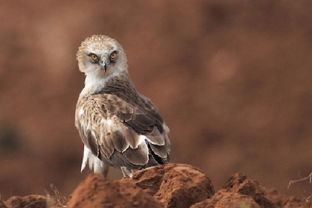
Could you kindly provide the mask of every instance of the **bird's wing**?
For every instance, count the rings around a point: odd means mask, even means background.
[[[168,129],[157,112],[154,107],[149,107],[143,108],[129,103],[115,95],[109,94],[97,94],[78,101],[76,112],[76,124],[83,142],[93,153],[101,159],[112,162],[113,165],[133,167],[135,168],[149,165],[152,156],[155,163],[165,163],[168,159],[170,148],[168,133]],[[150,101],[146,100],[146,105],[153,105]]]

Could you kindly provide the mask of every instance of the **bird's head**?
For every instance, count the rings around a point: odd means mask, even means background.
[[[127,73],[127,58],[125,53],[122,47],[116,40],[104,35],[93,35],[93,36],[86,38],[81,44],[78,50],[77,55],[79,70],[87,75],[94,76],[101,78],[106,78],[115,74]]]

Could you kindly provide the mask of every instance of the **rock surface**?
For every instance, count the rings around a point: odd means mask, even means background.
[[[132,178],[124,178],[111,182],[97,174],[91,174],[75,189],[65,207],[70,208],[141,208],[145,207],[152,208],[159,208],[163,207],[168,208],[307,208],[311,207],[311,202],[280,194],[275,190],[265,188],[255,180],[249,179],[244,175],[238,173],[233,175],[226,183],[224,187],[215,193],[214,188],[209,178],[201,171],[191,166],[183,164],[168,164],[168,165],[152,167],[136,172]],[[0,208],[59,208],[63,207],[56,204],[50,204],[46,197],[37,195],[31,195],[23,197],[14,196],[3,202],[0,200]]]
[[[72,197],[68,203],[68,208],[100,208],[105,207],[110,208],[130,208],[134,207],[139,208],[144,207],[157,208],[161,208],[161,206],[153,197],[146,193],[141,189],[131,183],[127,182],[120,183],[119,181],[112,182],[106,181],[101,175],[95,174],[89,176],[79,185],[77,189],[73,192]]]
[[[207,199],[201,202],[194,204],[191,208],[241,208],[260,208],[260,206],[249,196],[237,193],[222,191],[224,190],[219,190],[211,199]]]
[[[149,168],[138,172],[134,174],[133,178],[125,178],[120,181],[133,183],[150,194],[166,208],[173,208],[177,207],[182,208],[186,208],[195,203],[211,197],[214,193],[214,188],[209,178],[202,172],[188,165],[180,164],[168,164],[168,165]]]
[[[190,208],[231,208],[235,207],[240,208],[297,208],[307,208],[310,206],[309,203],[294,197],[289,197],[278,193],[277,191],[268,189],[260,185],[256,180],[248,179],[244,174],[236,173],[228,180],[224,188],[215,193],[212,197],[196,204],[195,204]]]
[[[0,208],[7,208],[7,207],[2,200],[1,202],[0,200]]]
[[[46,206],[46,197],[39,195],[30,195],[26,196],[22,196],[24,197],[18,196],[13,196],[11,197],[3,203],[5,204],[7,208],[45,208]],[[1,208],[2,208],[1,206],[1,202],[0,205]]]

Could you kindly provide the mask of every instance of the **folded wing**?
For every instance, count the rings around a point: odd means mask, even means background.
[[[115,95],[107,94],[97,94],[81,100],[77,105],[76,116],[76,124],[83,142],[91,151],[95,155],[102,160],[117,166],[124,166],[131,169],[139,169],[154,165],[167,163],[169,158],[170,145],[168,135],[168,129],[159,115],[153,106],[148,106],[146,109],[129,103]]]

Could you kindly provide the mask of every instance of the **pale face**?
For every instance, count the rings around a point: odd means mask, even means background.
[[[126,61],[127,63],[126,56],[120,44],[115,40],[106,36],[100,35],[95,35],[97,36],[92,36],[83,41],[77,53],[77,58],[80,71],[84,72],[87,76],[92,74],[103,78],[110,76],[108,75],[119,73],[127,70]]]

